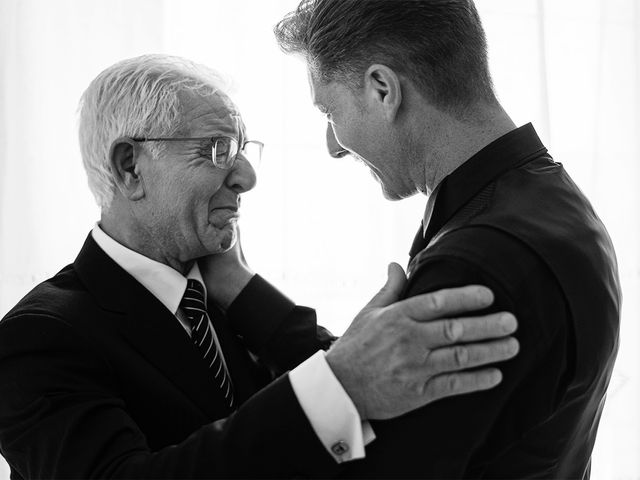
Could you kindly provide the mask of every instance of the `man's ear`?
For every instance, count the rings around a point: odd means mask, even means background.
[[[364,84],[365,92],[368,101],[382,109],[385,116],[389,121],[393,121],[397,115],[399,109],[402,102],[402,86],[398,75],[391,69],[385,65],[377,64],[372,64],[366,71],[364,75]]]
[[[144,188],[140,171],[139,162],[139,156],[140,150],[136,142],[127,137],[120,137],[113,142],[110,149],[109,156],[110,165],[117,188],[125,198],[134,201],[138,200],[144,197]]]

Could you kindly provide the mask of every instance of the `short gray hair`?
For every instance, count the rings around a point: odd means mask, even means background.
[[[435,107],[463,118],[479,101],[493,106],[497,103],[488,66],[486,38],[479,15],[472,0],[302,0],[297,9],[283,18],[274,29],[279,45],[285,52],[302,54],[315,74],[324,82],[339,81],[356,90],[361,89],[363,74],[369,66],[375,63],[382,63],[409,78]]]
[[[121,136],[140,137],[157,137],[174,135],[182,122],[179,93],[190,91],[202,96],[209,96],[228,87],[228,82],[217,72],[183,58],[154,54],[127,59],[110,66],[95,78],[81,97],[79,108],[79,137],[82,160],[87,173],[89,186],[99,206],[104,209],[108,207],[113,199],[115,184],[109,161],[109,153],[112,142]],[[152,142],[145,146],[154,157],[162,153],[163,143]]]

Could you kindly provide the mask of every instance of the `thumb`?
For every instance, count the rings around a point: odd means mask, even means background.
[[[388,265],[388,275],[386,283],[374,297],[370,301],[367,305],[367,307],[384,307],[397,301],[406,282],[406,276],[404,270],[399,264],[393,262]]]
[[[242,246],[241,239],[241,233],[240,226],[236,224],[236,235],[237,233],[235,247],[238,251],[239,258],[241,262],[245,265],[249,265],[248,264],[246,260]]]

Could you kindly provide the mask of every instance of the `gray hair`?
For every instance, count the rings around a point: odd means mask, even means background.
[[[473,0],[302,0],[297,9],[289,14],[277,24],[274,30],[280,47],[287,53],[301,53],[313,71],[324,83],[336,80],[357,91],[362,87],[363,72],[373,63],[382,63],[410,79],[433,105],[464,119],[479,101],[493,106],[497,103],[488,66],[486,39],[482,24]]]
[[[228,83],[221,75],[206,67],[179,57],[153,54],[127,59],[112,65],[97,76],[82,95],[79,107],[79,141],[83,163],[87,173],[89,186],[99,206],[104,209],[110,205],[115,191],[115,184],[109,161],[109,153],[112,142],[121,136],[140,137],[158,137],[174,135],[182,122],[179,94],[188,91],[203,96],[209,96],[228,87]],[[144,145],[155,158],[162,152],[164,144],[152,142]]]

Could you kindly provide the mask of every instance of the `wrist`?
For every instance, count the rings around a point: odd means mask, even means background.
[[[332,347],[325,355],[325,359],[329,367],[340,384],[352,401],[362,420],[366,420],[367,418],[363,403],[357,394],[357,387],[354,381],[357,377],[352,374],[352,362],[341,354],[339,349]]]
[[[251,269],[245,266],[240,267],[236,266],[233,270],[229,270],[223,273],[218,271],[216,275],[207,274],[203,274],[207,290],[208,297],[225,311],[229,307],[251,280],[255,274]]]

